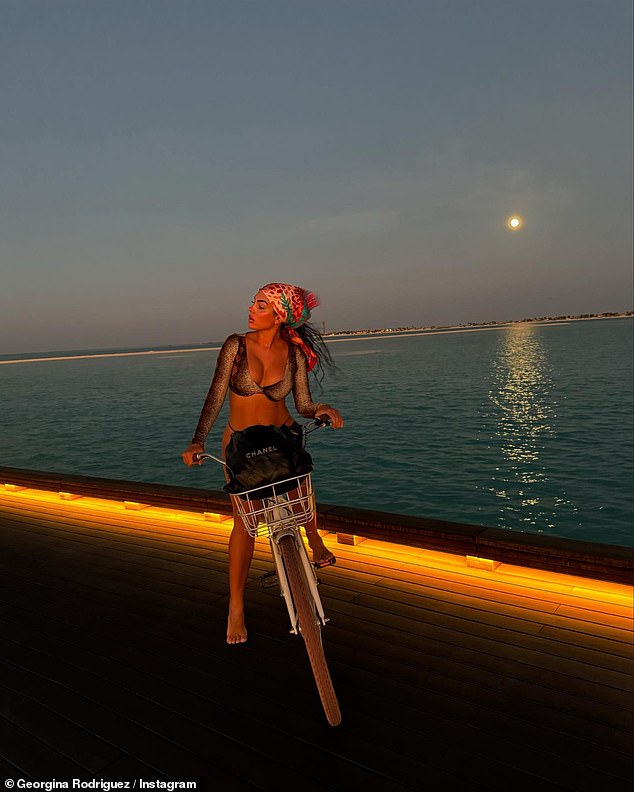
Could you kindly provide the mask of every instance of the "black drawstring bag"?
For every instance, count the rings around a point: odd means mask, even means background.
[[[298,423],[288,426],[256,425],[232,433],[230,440],[225,452],[228,481],[223,490],[231,494],[238,494],[248,490],[266,486],[293,477],[310,473],[313,468],[312,458],[306,450],[304,433]],[[296,482],[290,481],[280,488],[276,486],[276,492],[286,492],[296,487]],[[270,488],[257,493],[257,498],[270,497],[274,491]]]

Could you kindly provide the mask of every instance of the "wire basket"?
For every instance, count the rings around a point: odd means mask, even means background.
[[[289,527],[295,529],[311,521],[314,515],[314,501],[311,474],[291,478],[231,496],[247,532],[253,537],[271,534],[281,529]]]

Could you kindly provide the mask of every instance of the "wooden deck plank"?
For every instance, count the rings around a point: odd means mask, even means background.
[[[450,590],[446,581],[440,581],[437,590],[432,587],[430,590],[428,587],[428,592],[433,596],[443,596],[443,590],[441,586],[445,585],[448,591]],[[619,623],[615,623],[615,627],[625,627],[629,626],[628,618],[624,618],[624,620]],[[556,604],[551,602],[551,600],[546,600],[546,607],[556,607]],[[583,609],[577,612],[577,615],[581,618],[587,615]],[[481,590],[476,590],[477,596],[481,599],[483,599]],[[406,578],[406,574],[401,569],[400,576]],[[627,609],[623,612],[628,612],[628,615],[631,614],[631,609]],[[143,550],[142,546],[139,546],[139,553]],[[377,580],[376,583],[382,583],[383,581]],[[340,548],[337,548],[337,552],[340,553]],[[387,581],[386,585],[390,585],[389,581]],[[531,602],[531,600],[527,600],[527,604]],[[531,603],[535,604],[534,598]],[[420,580],[420,571],[418,576]],[[366,576],[365,574],[366,580],[367,583],[367,573]],[[426,586],[428,581],[426,579]]]
[[[393,543],[400,542],[411,547],[432,548],[450,553],[465,552],[475,556],[492,557],[506,566],[523,564],[525,568],[556,571],[567,575],[574,574],[634,585],[634,558],[629,548],[497,529],[330,505],[321,503],[318,507],[320,528]],[[135,482],[1,467],[0,497],[4,493],[44,500],[48,497],[44,491],[66,490],[90,499],[109,500],[114,504],[131,500],[158,507],[187,512],[207,510],[230,515],[231,510],[228,496],[224,492]]]
[[[446,662],[434,668],[427,661],[417,671],[417,685],[431,694],[436,690],[443,694],[448,694],[465,701],[473,701],[482,707],[492,708],[494,712],[517,707],[518,701],[508,700],[508,694],[480,684],[469,684],[460,673],[456,681],[447,675]],[[188,662],[200,655],[195,648],[185,647],[176,642],[167,647],[164,639],[145,633],[144,639],[150,656],[162,648],[163,654],[170,648],[167,668],[180,667],[184,652]],[[552,693],[544,691],[540,703],[532,705],[537,722],[557,720],[566,721],[566,709],[577,710],[580,702],[575,699],[573,708],[561,699],[557,710],[551,708]],[[110,621],[100,624],[98,637],[101,642],[101,649],[110,655],[116,651],[119,658],[125,659],[127,647],[123,645],[123,652],[117,643],[116,624]],[[627,717],[618,718],[616,710],[606,707],[597,709],[596,704],[591,712],[604,735],[609,731],[627,726]],[[72,617],[70,609],[65,609],[64,616],[70,623],[55,625],[55,634],[64,635],[68,641],[80,626],[85,636],[86,623],[76,616]],[[352,673],[347,674],[346,686],[353,685],[360,671],[351,658]],[[342,652],[338,649],[330,653],[337,664],[338,674],[342,674],[341,666]],[[383,675],[384,659],[379,658],[375,664],[375,674],[380,680]],[[223,668],[223,680],[226,688],[232,678],[231,669],[225,664]],[[39,626],[42,621],[49,630],[53,629],[48,614],[34,623],[41,630],[47,628]],[[21,614],[17,616],[12,613],[12,619],[23,621],[34,619],[37,614]],[[572,716],[567,716],[568,726],[573,734],[576,722]],[[587,723],[581,722],[580,736],[586,736],[588,732]],[[198,672],[209,673],[209,667],[203,663]],[[596,730],[591,722],[589,731],[596,736]],[[520,690],[519,703],[526,696]],[[234,681],[238,685],[242,682],[239,675]],[[424,711],[428,710],[428,702],[424,703]],[[373,689],[374,685],[370,682],[367,689]],[[533,688],[530,695],[536,695]],[[107,636],[107,642],[104,647],[104,640]],[[142,663],[144,659],[136,659]]]
[[[390,734],[381,736],[382,743],[389,742],[393,737],[394,730],[399,730],[399,724],[401,724],[402,715],[397,714],[402,703],[400,700],[392,701],[392,705],[396,708],[394,718],[394,724],[391,724]],[[431,723],[427,733],[412,737],[411,730],[408,726],[407,734],[407,738],[410,742],[415,739],[425,737],[425,743],[428,748],[436,742],[438,742],[433,733],[433,723]],[[455,743],[455,730],[452,726],[452,734],[451,738],[454,742],[453,750],[454,754],[458,756],[462,762],[474,761],[473,751],[469,750],[464,754]],[[414,783],[416,778],[420,777],[420,773],[424,771],[427,782],[431,781],[433,777],[430,773],[430,768],[418,768],[410,778],[410,782]],[[365,751],[371,751],[376,762],[376,752],[381,749],[376,745],[366,743],[363,747]],[[273,729],[278,725],[277,718],[271,716],[267,719],[268,721],[267,725],[269,729]],[[304,738],[311,733],[311,723],[305,723],[302,732]],[[200,683],[197,686],[195,702],[199,702],[201,694],[205,693],[200,688]],[[397,758],[400,764],[399,773],[403,773],[403,762],[406,757],[402,755]],[[399,733],[397,742],[401,751],[403,743],[404,735]],[[155,696],[158,689],[156,685],[152,685],[150,689],[150,694]],[[352,749],[351,740],[346,740],[346,748],[348,752]],[[438,744],[438,748],[443,751],[447,750],[445,745],[442,742]],[[182,704],[184,697],[181,692],[176,700]],[[340,768],[339,767],[337,778],[344,779],[345,773],[342,777]],[[438,782],[441,780],[446,783],[447,778],[438,779],[437,777],[433,779]],[[367,696],[363,695],[361,699],[364,703],[368,701]],[[313,760],[315,759],[313,747],[310,751],[313,755]],[[159,689],[162,693],[165,689],[164,685]],[[286,714],[284,714],[283,723],[287,720]],[[498,772],[503,772],[505,768],[501,767]],[[330,772],[334,771],[330,762]],[[410,748],[414,749],[416,745],[412,744]],[[396,757],[392,757],[390,761],[394,761]],[[470,727],[472,734],[474,727]],[[205,713],[208,718],[208,713],[206,709]],[[288,736],[284,739],[288,741]],[[372,705],[369,703],[370,709]]]
[[[396,757],[399,758],[399,762],[401,769],[401,773],[402,771],[404,762],[403,761],[403,757]],[[337,772],[340,777],[345,776],[345,773],[342,773],[341,768],[337,768]],[[288,676],[288,663],[286,666],[285,676]],[[276,709],[278,712],[280,708],[279,704],[276,704]],[[391,757],[390,762],[394,762],[395,757]],[[429,773],[429,769],[427,769],[426,774],[428,777]],[[310,680],[303,680],[305,685],[305,681],[312,681]],[[420,773],[420,769],[418,769],[417,773]],[[444,777],[443,780],[447,780]],[[279,681],[284,681],[280,679]],[[303,654],[302,657],[303,660]],[[383,781],[382,784],[383,787]],[[225,650],[226,652],[226,647]],[[377,750],[379,749],[374,749]]]
[[[527,578],[526,571],[519,567],[515,567],[503,563],[502,567],[508,575],[514,574],[523,579],[522,583],[528,588],[532,585],[534,580],[538,580],[537,585],[541,586],[545,583],[555,587],[560,584],[556,581],[566,580],[565,585],[569,587],[575,578],[570,576],[533,569]],[[126,512],[121,505],[118,510],[105,502],[93,501],[97,504],[102,503],[98,508],[94,505],[90,504],[86,506],[85,513],[90,514],[96,510],[99,516],[107,515],[108,521],[127,517],[134,520],[132,512]],[[412,548],[407,548],[400,555],[406,557],[416,557],[418,563],[425,563],[430,559],[433,567],[433,560],[440,556],[442,560],[442,567],[447,567],[447,554],[438,553],[434,551],[420,550]],[[142,530],[143,525],[154,520],[157,514],[159,521],[166,511],[152,508],[135,514],[140,517],[134,525],[137,530]],[[381,547],[384,543],[369,540],[356,547],[354,551],[360,555],[377,547]],[[2,497],[3,502],[11,504],[12,500],[19,507],[22,493],[10,497]],[[46,502],[46,511],[65,509],[61,502],[53,503]],[[191,521],[191,514],[179,514],[175,517],[182,517],[185,523],[189,521],[191,526],[196,520]],[[42,503],[35,499],[32,504],[32,509],[41,511]],[[471,570],[471,577],[477,578],[479,570]],[[171,521],[172,526],[180,522],[173,517]],[[458,571],[465,572],[463,563]],[[87,502],[91,499],[82,499],[79,503]],[[28,506],[28,499],[24,504]]]
[[[232,713],[225,707],[220,711],[223,706],[217,701],[207,703],[201,701],[205,692],[200,683],[200,676],[196,676],[195,693],[184,694],[182,686],[169,702],[169,707],[186,705],[189,718],[200,706],[205,707],[201,716],[205,718],[208,729],[210,720],[219,718],[224,730],[230,730],[228,722]],[[261,706],[254,710],[252,717],[260,718],[242,738],[245,743],[250,736],[256,741],[258,751],[264,751],[266,742],[272,739],[277,743],[280,739],[275,730],[288,720],[288,713],[279,710],[284,708],[277,701],[275,715],[271,714],[269,701],[269,708]],[[125,684],[131,687],[127,695],[137,695],[147,687],[147,696],[164,698],[167,689],[166,685],[157,686],[156,681],[149,677],[146,669],[135,675],[131,673],[131,668],[126,666]],[[315,759],[315,749],[311,746],[293,745],[296,739],[286,732],[283,738],[293,760],[301,763],[302,767],[311,766]],[[69,645],[66,652],[67,658],[72,658],[72,664],[89,665],[93,674],[98,673],[98,668],[104,667],[98,656],[90,662],[81,661],[82,649],[77,645]],[[348,774],[346,766],[334,763],[331,755],[329,771],[343,782]],[[407,757],[390,755],[384,760],[388,765],[398,759],[400,775],[404,772]],[[424,772],[429,777],[429,768],[421,767],[416,763],[410,774],[410,781]],[[305,721],[301,727],[302,741],[314,728],[314,721]],[[54,639],[48,639],[46,644],[47,652],[46,668],[49,668]],[[32,652],[22,629],[21,642],[27,641],[25,645],[28,650],[29,662],[32,662]],[[372,749],[376,759],[377,752],[385,752],[385,748],[379,744]],[[438,770],[438,781],[446,782],[448,777]],[[76,673],[82,669],[76,667],[73,675],[74,685],[76,685]],[[37,643],[38,637],[37,631],[32,631],[33,638]],[[356,769],[355,778],[360,781],[360,774]],[[299,682],[305,684],[308,679],[299,679]],[[112,698],[112,690],[107,697],[109,702]],[[297,725],[297,717],[293,721],[295,728]],[[373,779],[367,779],[371,786]],[[54,652],[56,659],[60,653]],[[319,724],[319,732],[324,728]],[[288,677],[288,668],[285,675]],[[307,783],[303,782],[305,789]]]
[[[12,724],[19,743],[0,748],[5,767],[15,767],[21,749],[32,744],[39,748],[40,766],[59,759],[86,773],[97,767],[182,779],[183,762],[191,762],[193,777],[211,781],[218,770],[222,789],[259,788],[261,777],[253,769],[264,763],[281,777],[308,790],[355,786],[383,790],[434,788],[456,785],[465,791],[531,788],[583,791],[604,787],[620,792],[632,782],[632,705],[625,670],[631,661],[631,633],[628,629],[628,589],[553,573],[524,576],[520,569],[495,577],[466,567],[464,561],[412,551],[388,553],[383,544],[335,547],[340,564],[323,572],[321,591],[332,621],[324,631],[326,650],[344,713],[344,724],[334,731],[325,725],[300,639],[288,635],[288,623],[276,593],[259,588],[258,575],[270,565],[266,543],[259,544],[248,586],[249,644],[228,648],[221,639],[226,612],[226,528],[189,516],[180,523],[148,513],[55,507],[50,514],[14,498],[6,510],[0,498],[0,634],[8,635],[2,683],[26,709]],[[68,734],[58,734],[52,725],[69,723]],[[282,745],[288,741],[295,759],[289,760]],[[306,773],[317,764],[323,777]]]
[[[525,621],[509,625],[530,630],[533,623],[533,631],[540,632],[545,636],[551,633],[546,627],[561,627],[562,621],[559,615],[545,622],[542,600],[537,601],[514,595],[512,604],[504,601],[502,608],[498,605],[493,618],[498,619],[500,615],[505,616],[512,612],[516,616],[525,617]],[[489,618],[490,602],[501,602],[495,599],[483,598],[481,590],[455,593],[448,587],[445,591],[438,586],[430,586],[426,579],[423,584],[425,596],[433,600],[442,598],[442,603],[434,604],[435,610],[442,610],[451,606],[452,602],[456,601],[466,604],[470,602],[476,607],[482,610],[485,618]],[[410,585],[416,586],[419,591],[422,583],[410,584],[406,581],[400,581],[398,586],[385,580],[377,580],[377,586],[395,590],[395,597],[402,597],[402,591]],[[183,571],[174,562],[173,555],[170,560],[169,551],[161,551],[166,569],[172,570],[173,578],[178,580]],[[161,565],[161,559],[157,559],[156,549],[152,554],[152,558],[148,559],[148,554],[139,549],[140,567],[151,566],[155,568]],[[622,628],[628,623],[625,619],[615,630],[621,629],[621,633],[615,631],[612,636],[616,640],[622,640],[631,649],[631,644],[628,639],[629,631]],[[573,631],[560,633],[560,641],[566,634],[570,640],[579,639],[586,640],[583,631]],[[547,600],[546,612],[558,610],[559,605],[553,598]],[[576,614],[583,620],[589,620],[591,611],[584,610]],[[117,548],[109,544],[106,550],[101,552],[107,556],[117,552]],[[531,619],[530,610],[537,610],[539,617],[538,622]],[[128,565],[136,562],[129,552],[125,558]],[[94,543],[100,541],[91,535],[84,540]],[[610,627],[600,625],[605,636]],[[521,603],[527,607],[528,613],[518,607]],[[330,578],[336,580],[336,572]],[[350,584],[348,575],[348,588],[355,583]],[[37,541],[34,536],[31,541]],[[535,608],[530,608],[531,602]],[[565,622],[570,625],[569,619]]]
[[[295,782],[305,788],[322,787],[305,776],[318,758],[314,747],[306,739],[322,732],[324,728],[319,721],[305,719],[302,725],[293,717],[295,735],[288,731],[290,713],[281,711],[278,704],[275,711],[261,707],[253,710],[250,727],[245,721],[243,713],[235,713],[234,709],[207,698],[208,691],[199,679],[194,691],[189,693],[183,687],[165,683],[159,686],[145,669],[138,671],[126,665],[126,705],[130,707],[130,696],[142,696],[154,712],[168,711],[165,720],[153,719],[153,726],[163,734],[170,733],[173,740],[190,742],[206,735],[210,745],[214,745],[214,755],[218,750],[218,734],[238,742],[241,750],[259,754],[269,773],[276,775],[280,772],[290,781],[295,773]],[[349,750],[372,750],[375,766],[380,763],[388,767],[395,762],[400,766],[393,773],[413,784],[422,773],[429,774],[429,768],[412,758],[389,750],[382,741],[373,745],[361,745],[359,740],[349,740]],[[363,780],[372,786],[379,782],[368,773],[366,778],[333,746],[328,755],[328,775],[337,778],[342,785]],[[98,673],[107,688],[119,678],[115,662],[97,663],[89,661],[91,673]],[[279,743],[285,744],[284,768],[280,769]],[[450,776],[438,771],[435,781],[446,782]],[[175,713],[187,711],[186,720]],[[74,646],[74,655],[79,654]]]
[[[492,627],[490,621],[475,621],[469,610],[465,608],[465,612],[459,620],[449,609],[439,615],[437,611],[426,616],[427,624],[442,620],[450,620],[454,629],[464,634],[466,621],[469,633],[477,628],[479,634],[485,636],[493,630],[498,629],[494,623]],[[550,649],[550,642],[539,639],[527,640],[525,635],[517,633],[517,622],[507,619],[498,620],[504,633],[500,640],[511,641],[514,648],[520,646],[525,649],[549,653]],[[575,646],[567,654],[571,659],[597,665],[594,656],[594,651],[606,651],[606,648],[614,650],[612,645],[603,640],[592,650],[583,649],[583,653]],[[397,601],[393,606],[389,601],[373,599],[373,609],[379,612],[381,619],[385,619],[387,614],[403,614],[408,606]],[[602,670],[611,669],[621,673],[629,674],[631,666],[627,657],[608,657],[601,661]],[[209,599],[209,593],[187,586],[186,599]],[[179,591],[173,592],[175,596],[182,596],[183,592],[175,581],[163,581],[164,588],[176,587]],[[92,578],[92,572],[81,569],[77,580]],[[108,579],[119,580],[118,574],[121,570],[117,565],[115,574]],[[224,588],[219,587],[216,592],[217,597],[224,597]],[[369,607],[367,596],[363,602]],[[128,573],[124,571],[123,578],[129,577]],[[419,601],[416,607],[422,607]],[[392,626],[398,623],[393,621]]]
[[[7,763],[16,767],[22,777],[47,777],[50,769],[54,767],[56,773],[70,778],[80,776],[84,768],[51,748],[39,739],[23,729],[0,713],[0,755]]]
[[[198,775],[209,778],[216,777],[219,784],[226,784],[228,789],[253,789],[254,785],[242,781],[237,775],[224,772],[216,761],[205,761],[192,750],[184,749],[156,733],[151,722],[140,723],[116,713],[91,701],[64,684],[27,669],[6,664],[4,670],[14,686],[29,691],[30,696],[52,709],[70,714],[74,722],[105,742],[118,746],[123,754],[151,768],[154,773],[164,774],[173,778],[182,778],[186,769],[192,779]],[[12,760],[15,755],[22,771],[27,778],[69,778],[93,776],[93,772],[74,766],[69,770],[70,762],[60,754],[48,749],[50,755],[42,757],[32,747],[43,744],[39,736],[27,733],[10,723],[10,731],[19,737],[19,749],[25,748],[26,756],[21,756],[9,742],[0,742],[0,751]],[[47,732],[42,735],[47,740],[54,740],[54,736]],[[96,775],[103,773],[103,768]]]
[[[454,576],[458,586],[464,587],[466,575],[470,573],[472,585],[490,589],[494,593],[508,593],[517,596],[518,585],[510,586],[501,578],[492,584],[491,577],[485,577],[478,581],[477,573],[472,572],[467,573],[463,565],[458,574]],[[169,531],[173,526],[160,526],[151,515],[147,514],[145,521],[137,521],[136,526],[137,530],[142,527],[151,532],[157,546],[165,537],[169,537],[167,545],[172,550],[175,542],[181,543],[183,537],[170,535]],[[388,572],[394,573],[398,568],[399,580],[406,581],[410,578],[414,583],[420,580],[421,567],[420,562],[413,566],[402,562],[396,569],[378,557],[373,562],[379,566],[383,564],[385,569],[380,572],[377,581]],[[631,587],[620,586],[622,591],[629,591],[629,605],[624,607],[624,616],[632,616],[632,606]],[[442,569],[439,585],[442,589],[448,585],[448,578],[447,571]],[[533,600],[541,598],[548,602],[548,597],[543,597],[543,592],[548,589],[540,589],[531,595]],[[434,568],[427,568],[426,580],[431,582],[435,573]],[[226,541],[227,529],[217,534],[218,540],[222,543]],[[200,552],[199,543],[190,545],[191,549],[196,555]],[[345,558],[345,546],[337,545],[337,552]],[[552,583],[555,591],[561,594],[562,584]],[[529,590],[529,582],[525,579],[521,581],[523,589]],[[69,538],[76,539],[72,530],[68,530]],[[113,523],[109,514],[109,524],[106,530],[110,530]],[[128,539],[135,533],[127,528]],[[91,526],[88,522],[86,534],[90,535]],[[572,601],[579,605],[579,594]],[[575,584],[568,582],[565,586],[569,589]],[[385,585],[390,585],[389,576],[385,579]],[[118,515],[117,519],[125,520],[125,515]],[[179,534],[183,531],[183,526],[178,526]],[[484,598],[484,591],[480,590],[480,595]],[[205,533],[194,535],[206,537]],[[138,545],[140,551],[143,547],[143,543]],[[360,553],[359,548],[355,548],[355,553]],[[602,589],[602,596],[605,600],[605,593]],[[100,526],[99,521],[92,526]],[[422,550],[417,557],[422,558]],[[560,580],[565,576],[558,575]],[[448,557],[445,553],[444,560]]]
[[[39,735],[40,739],[52,749],[66,757],[80,767],[94,774],[98,773],[101,768],[121,757],[121,750],[98,739],[59,714],[48,709],[32,699],[18,693],[6,685],[10,678],[10,672],[5,669],[2,677],[4,684],[0,685],[0,699],[3,703],[4,716],[25,732]]]
[[[63,636],[64,640],[72,642],[73,636],[76,636],[76,625],[70,626],[56,624],[54,634],[57,636]],[[48,624],[42,629],[41,623],[42,619],[38,619],[37,614],[32,614],[31,619],[33,623],[33,628],[40,632],[45,629],[49,635],[52,634],[52,629]],[[114,650],[110,640],[104,645],[100,645],[92,651],[104,652],[111,656]],[[427,679],[421,673],[419,681],[427,693],[429,687],[427,683]],[[28,614],[22,613],[18,621],[24,623],[29,621]],[[354,681],[354,676],[358,674],[358,668],[351,666],[353,670],[351,676]],[[84,634],[83,643],[85,644],[86,638]],[[489,690],[488,697],[493,693]],[[552,711],[549,715],[552,719]],[[15,614],[12,619],[15,620]],[[425,708],[427,711],[427,702]],[[601,727],[604,728],[605,724]]]
[[[512,681],[517,686],[517,682],[508,677],[499,677],[488,670],[486,664],[484,668],[466,664],[469,660],[464,651],[456,652],[446,645],[439,650],[433,642],[424,639],[424,646],[417,645],[410,650],[408,674],[422,667],[429,676],[428,683],[439,684],[438,679],[447,681],[447,674],[453,673],[459,680],[457,684],[461,689],[467,686],[474,691],[488,697],[495,694],[494,683],[499,682],[503,691]],[[15,597],[12,611],[6,618],[30,619],[34,614],[47,624],[61,604],[61,616],[70,626],[72,630],[91,628],[91,612],[82,616],[77,607],[78,598],[71,595],[60,597],[59,592],[50,605],[35,603],[32,607],[32,614],[24,613],[25,604]],[[131,623],[129,629],[140,630],[145,628],[144,641],[148,642],[152,636],[159,642],[164,641],[164,628],[155,620],[150,621],[144,616],[134,616],[128,612],[126,619]],[[370,651],[377,673],[381,674],[386,659],[381,630],[373,630],[363,643]],[[331,623],[326,631],[327,647],[336,658],[344,646],[350,630],[339,628]],[[111,602],[106,613],[101,619],[98,627],[101,634],[107,636],[116,635],[118,630],[116,602]],[[552,696],[552,690],[540,684],[541,702],[548,702]],[[608,706],[606,711],[618,725],[624,722],[618,718],[619,710]],[[613,704],[623,706],[624,702],[623,694],[615,692]],[[226,601],[217,609],[218,617],[224,620]],[[187,634],[188,624],[179,618],[179,623],[183,628],[183,639]],[[592,695],[592,686],[583,686],[583,696]],[[605,697],[605,691],[600,687],[595,697]],[[278,619],[277,627],[283,631],[284,625],[283,619]],[[276,628],[275,620],[270,618],[272,630]],[[551,685],[561,684],[556,676]],[[178,656],[181,646],[179,642],[175,650]],[[22,611],[22,615],[15,616],[15,609]],[[207,633],[212,637],[218,633],[214,630]],[[478,653],[477,660],[482,662],[482,655]],[[575,708],[579,706],[579,701],[574,699]],[[539,680],[548,684],[549,678]],[[373,636],[375,644],[368,644]],[[421,649],[425,653],[421,662]],[[512,665],[510,671],[517,670]],[[6,596],[0,598],[6,600]]]
[[[567,643],[552,641],[513,629],[513,623],[506,629],[502,623],[494,624],[486,620],[472,621],[470,611],[462,614],[451,612],[438,613],[407,601],[399,602],[382,600],[372,594],[356,598],[354,606],[372,611],[376,621],[386,626],[407,633],[422,620],[425,626],[435,624],[443,628],[446,634],[453,632],[456,640],[463,641],[483,652],[493,651],[511,661],[531,664],[560,671],[589,681],[596,680],[595,673],[601,673],[606,683],[623,690],[632,691],[631,664],[628,658],[616,657],[611,653],[571,646]]]
[[[187,696],[182,690],[176,702],[177,708],[156,700],[165,698],[166,686],[152,685],[147,696],[149,679],[144,673],[132,674],[132,670],[127,666],[127,678],[123,679],[112,665],[104,664],[114,675],[115,679],[109,679],[103,675],[104,663],[95,658],[88,662],[76,657],[82,653],[75,646],[68,649],[75,657],[72,663],[60,656],[59,649],[51,640],[43,657],[29,647],[28,652],[20,653],[19,648],[10,653],[13,663],[33,675],[41,675],[44,670],[56,684],[66,689],[66,697],[72,700],[79,696],[99,710],[99,717],[92,714],[83,721],[88,728],[94,728],[97,721],[115,717],[116,712],[125,710],[127,719],[137,732],[137,739],[145,739],[144,731],[149,729],[169,745],[193,755],[187,758],[187,763],[207,757],[218,772],[218,781],[230,782],[233,778],[258,786],[262,771],[253,762],[241,767],[235,767],[235,735],[231,735],[230,711],[217,706],[204,709],[203,718],[198,718],[197,707],[205,706],[199,696]],[[252,753],[259,757],[259,763],[265,763],[272,774],[281,773],[287,778],[309,789],[324,789],[322,785],[315,783],[303,772],[297,771],[297,766],[310,767],[306,752],[297,750],[303,746],[293,745],[288,754],[288,762],[282,762],[280,755],[272,755],[266,744],[276,737],[272,729],[262,730],[257,734],[257,743],[248,746]],[[219,721],[223,726],[223,732],[215,727]],[[49,690],[49,701],[56,701]],[[47,694],[40,689],[39,695],[43,697]]]
[[[458,593],[449,586],[443,591],[437,584],[431,589],[423,578],[415,588],[404,582],[401,586],[385,585],[380,581],[374,587],[373,594],[386,601],[402,601],[404,591],[413,593],[420,607],[428,607],[439,614],[456,612],[457,608],[469,614],[474,621],[495,624],[503,623],[505,627],[535,635],[539,634],[546,635],[549,629],[559,629],[559,639],[582,646],[588,631],[604,639],[604,650],[609,651],[610,640],[614,642],[615,653],[629,652],[631,658],[634,654],[630,640],[631,632],[631,620],[624,619],[616,625],[605,625],[603,617],[598,624],[596,612],[587,609],[565,616],[559,612],[559,604],[549,599],[547,608],[542,607],[543,601],[519,596],[501,600],[487,596],[483,598],[467,587]],[[337,575],[333,574],[330,579],[334,581]]]
[[[193,598],[196,599],[200,598],[198,595],[202,596],[205,600],[210,598],[208,596],[204,596],[204,592],[196,592]],[[164,598],[173,606],[176,600],[172,599],[169,595]],[[188,590],[186,599],[192,599],[192,595],[191,590]],[[377,624],[375,620],[370,626],[371,629],[374,629],[374,625]],[[220,592],[217,596],[222,598],[224,594],[223,590],[221,594]],[[88,578],[92,577],[88,574]],[[381,602],[381,609],[383,606]],[[90,582],[90,580],[87,581]]]
[[[372,629],[374,629],[374,625],[372,625]]]

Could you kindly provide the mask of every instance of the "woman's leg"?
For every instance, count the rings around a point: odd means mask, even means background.
[[[322,538],[318,532],[316,521],[316,514],[314,514],[313,519],[304,526],[304,530],[313,555],[313,563],[320,565],[326,566],[334,563],[335,559],[334,555],[325,545]]]
[[[242,519],[237,512],[235,504],[233,503],[234,523],[229,542],[229,580],[230,598],[226,641],[230,644],[244,643],[247,639],[247,632],[244,617],[244,592],[254,549],[255,540],[245,530]]]
[[[312,503],[312,509],[313,515],[312,519],[305,524],[304,529],[308,543],[311,549],[313,556],[313,563],[326,566],[335,562],[335,556],[325,545],[317,529],[317,514],[314,492],[310,496]],[[298,488],[292,493],[291,497],[297,497],[298,494],[305,496],[308,488],[306,483],[301,483]]]
[[[229,560],[229,590],[230,596],[226,640],[230,644],[237,644],[247,642],[247,633],[244,616],[244,591],[253,554],[255,540],[245,530],[243,521],[238,511],[234,497],[231,496],[234,525],[230,536],[228,552]],[[232,433],[232,427],[228,424],[224,431],[222,441],[223,459]]]

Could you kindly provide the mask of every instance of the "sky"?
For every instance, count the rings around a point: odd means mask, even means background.
[[[316,292],[322,302],[311,319],[325,331],[458,324],[632,309],[632,2],[621,0],[0,0],[0,353],[204,343],[246,330],[247,308],[258,288],[269,281],[289,281]],[[504,222],[515,212],[524,219],[521,230],[509,231]]]

